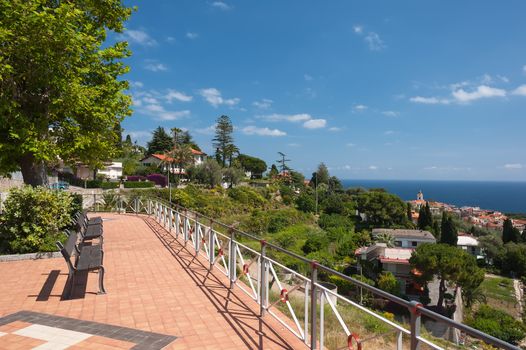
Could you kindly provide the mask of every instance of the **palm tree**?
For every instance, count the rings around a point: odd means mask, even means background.
[[[179,169],[179,180],[183,170],[189,165],[193,163],[194,159],[190,145],[179,145],[170,152],[170,156],[173,160],[172,165]]]
[[[379,233],[376,237],[376,242],[381,243],[385,243],[389,249],[395,246],[395,241],[394,236],[391,235],[391,234],[384,232],[383,233]]]

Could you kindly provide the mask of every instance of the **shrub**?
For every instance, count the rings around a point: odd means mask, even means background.
[[[104,189],[115,189],[120,187],[120,182],[102,182],[100,185],[101,188]]]
[[[131,182],[141,181],[145,181],[147,177],[138,175],[133,175],[131,176],[127,176],[127,181],[133,181]]]
[[[526,336],[526,330],[523,323],[514,319],[513,317],[505,312],[486,305],[481,305],[479,309],[475,313],[472,318],[468,320],[467,324],[472,327],[498,338],[505,341],[515,344]]]
[[[240,203],[245,204],[251,207],[264,207],[267,201],[262,195],[255,190],[249,187],[243,186],[239,186],[241,187],[232,188],[228,190],[228,196],[233,199]]]
[[[166,187],[167,183],[167,177],[161,174],[151,174],[146,177],[146,179],[149,181],[153,182],[157,185],[161,186],[162,187]]]
[[[150,181],[128,181],[124,182],[124,188],[150,188],[155,186],[155,183],[154,183]]]
[[[0,252],[9,254],[16,253],[27,253],[49,251],[56,251],[55,241],[62,239],[60,232],[72,223],[71,213],[74,199],[72,195],[67,192],[50,190],[43,187],[34,188],[28,186],[12,189],[5,203],[5,208],[0,223]],[[75,206],[79,207],[77,198]]]

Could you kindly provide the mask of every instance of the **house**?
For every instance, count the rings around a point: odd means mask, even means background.
[[[142,159],[140,161],[143,166],[149,166],[154,165],[159,166],[162,162],[167,161],[172,161],[173,159],[163,154],[154,154]],[[193,157],[194,161],[194,165],[198,165],[203,163],[206,155],[204,152],[199,151],[192,148],[191,150]],[[182,174],[186,173],[184,169],[174,168],[171,173],[178,174]],[[165,170],[167,169],[162,169]]]
[[[480,258],[484,258],[482,249],[481,248],[478,239],[471,235],[463,232],[459,232],[458,234],[457,247],[464,250],[478,259]]]
[[[123,167],[122,162],[114,162],[106,164],[105,163],[105,167],[97,171],[97,175],[104,175],[105,177],[113,180],[118,179],[123,176],[122,175]]]
[[[389,229],[377,228],[372,230],[373,239],[376,239],[378,235],[382,234],[386,234],[391,235],[394,239],[394,243],[396,247],[407,248],[415,248],[419,245],[423,243],[436,243],[436,239],[430,232],[422,230],[400,229]]]
[[[371,246],[358,248],[355,252],[355,255],[359,261],[360,267],[366,263],[373,266],[373,270],[381,269],[381,270],[391,272],[398,280],[400,284],[401,293],[409,295],[417,295],[422,292],[422,288],[413,281],[413,272],[411,269],[409,261],[414,249],[397,247],[389,249],[385,243],[377,243]]]

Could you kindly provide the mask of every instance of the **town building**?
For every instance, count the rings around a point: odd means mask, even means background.
[[[459,232],[458,234],[457,247],[467,252],[472,255],[477,259],[484,258],[483,253],[477,238],[469,234],[463,232]]]
[[[173,161],[173,159],[163,154],[153,154],[144,158],[140,161],[143,166],[153,166],[151,165],[160,166],[164,162],[168,162]],[[192,148],[191,151],[194,159],[193,164],[198,165],[203,163],[206,156],[204,152],[196,150]],[[185,169],[174,168],[170,171],[175,174],[185,174]],[[163,167],[162,171],[167,171],[167,167]]]
[[[389,229],[377,228],[372,230],[373,239],[375,239],[381,234],[386,234],[391,235],[394,239],[394,243],[396,247],[407,248],[415,248],[419,245],[423,243],[436,243],[435,237],[428,231],[421,230],[401,229]]]

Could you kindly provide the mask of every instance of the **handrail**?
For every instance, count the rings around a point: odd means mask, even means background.
[[[408,309],[411,315],[411,329],[402,332],[411,336],[411,350],[418,349],[420,343],[427,344],[440,350],[440,347],[430,341],[420,336],[420,317],[423,315],[457,329],[480,340],[503,349],[520,350],[520,348],[473,328],[427,309],[421,304],[414,301],[408,301],[365,283],[326,266],[271,243],[266,242],[262,239],[192,210],[156,197],[152,198],[145,197],[149,204],[156,202],[167,209],[176,211],[178,221],[180,214],[188,220],[192,220],[198,225],[204,225],[198,220],[208,220],[211,233],[220,233],[212,228],[216,224],[228,230],[231,238],[224,236],[230,244],[235,246],[243,244],[235,240],[235,234],[244,237],[260,242],[262,248],[258,265],[258,286],[259,294],[256,301],[261,305],[262,315],[268,307],[268,289],[265,292],[261,281],[266,281],[267,287],[269,268],[272,269],[271,260],[265,255],[265,248],[271,248],[310,265],[312,269],[312,280],[296,272],[304,278],[309,285],[311,297],[316,295],[316,289],[325,290],[325,288],[318,285],[316,277],[318,270],[337,276],[356,286]],[[310,311],[311,323],[311,348],[315,349],[318,345],[316,341],[316,310],[305,310],[305,328],[307,324],[307,311]],[[236,277],[235,267],[232,269],[230,264],[226,272],[231,281],[235,282]],[[210,246],[209,251],[211,258],[215,254],[211,248],[214,247],[215,242],[209,242]],[[228,260],[228,264],[235,263],[235,250]],[[376,317],[393,326],[392,322],[379,315]],[[196,252],[199,248],[199,237],[196,236],[195,243]],[[169,220],[171,225],[173,211],[169,217],[164,216],[164,221]],[[299,335],[282,321],[277,319],[297,336]],[[156,213],[160,222],[163,213]],[[346,297],[335,294],[339,298],[349,301]],[[308,345],[306,333],[302,337]],[[185,243],[188,238],[188,232],[185,231]],[[135,211],[132,207],[132,212],[139,210],[136,202]],[[323,332],[323,325],[319,325],[321,332]],[[216,259],[210,261],[212,267]],[[189,229],[185,223],[184,230]],[[328,290],[329,294],[335,293]],[[150,216],[154,212],[148,212]],[[323,304],[321,310],[323,315]],[[401,341],[398,346],[401,348]],[[359,309],[364,308],[360,305]],[[396,325],[395,329],[400,328]],[[90,197],[95,195],[89,194]],[[279,262],[275,262],[282,266]]]

